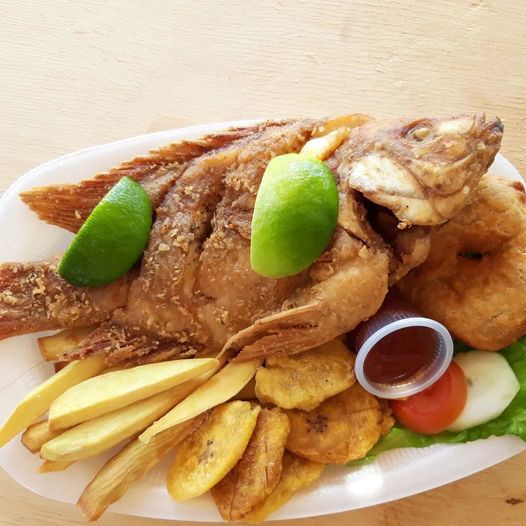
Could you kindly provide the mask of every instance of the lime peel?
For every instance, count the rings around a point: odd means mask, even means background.
[[[321,160],[297,154],[286,154],[272,158],[266,169],[257,195],[252,222],[251,246],[250,255],[252,270],[266,277],[279,278],[299,273],[308,267],[323,253],[329,242],[336,227],[338,212],[338,191],[334,177],[327,165]]]
[[[106,195],[93,210],[80,229],[62,258],[58,269],[61,276],[73,285],[94,287],[103,286],[119,278],[129,271],[141,256],[146,246],[152,224],[152,207],[148,195],[142,186],[129,177],[123,177]]]

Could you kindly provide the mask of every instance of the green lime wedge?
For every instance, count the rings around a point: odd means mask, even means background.
[[[152,208],[148,195],[140,185],[128,177],[123,177],[106,195],[93,210],[76,235],[60,262],[59,273],[66,280],[76,286],[98,287],[114,281],[129,271],[141,256],[147,243],[152,223]]]
[[[338,192],[334,177],[325,163],[317,159],[304,157],[298,154],[286,154],[272,159],[266,169],[257,195],[252,222],[251,245],[250,255],[252,270],[264,276],[276,278],[289,276],[300,272],[312,264],[323,252],[331,238],[336,226],[338,211]]]

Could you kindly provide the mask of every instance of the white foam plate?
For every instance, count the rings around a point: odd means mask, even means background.
[[[462,445],[438,445],[422,449],[400,449],[383,454],[371,464],[358,468],[328,466],[318,484],[299,494],[270,518],[285,519],[322,515],[365,507],[398,499],[444,485],[494,465],[526,450],[526,444],[516,437],[494,437]],[[233,125],[247,125],[255,121],[236,121],[154,133],[87,149],[70,154],[37,167],[20,178],[0,199],[0,241],[2,261],[28,261],[46,258],[64,250],[72,238],[71,234],[39,221],[20,201],[18,193],[35,186],[61,182],[76,182],[154,148],[183,138],[189,139]],[[94,459],[75,463],[65,472],[42,475],[36,474],[39,458],[31,454],[15,439],[0,450],[0,465],[16,481],[37,494],[62,502],[74,504],[85,486],[112,452]],[[193,521],[222,521],[209,495],[183,503],[174,502],[167,494],[164,484],[165,475],[170,459],[166,459],[160,466],[132,487],[125,497],[111,507],[110,511],[145,517]],[[52,373],[51,365],[43,362],[38,350],[35,334],[0,341],[0,423],[23,396]],[[518,171],[499,154],[489,172],[522,181]]]

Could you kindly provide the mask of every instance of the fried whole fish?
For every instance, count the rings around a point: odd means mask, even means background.
[[[325,253],[306,271],[298,275],[276,280],[257,275],[251,269],[249,260],[251,216],[258,188],[268,161],[275,155],[299,151],[319,126],[318,121],[293,121],[278,125],[263,125],[249,135],[192,160],[175,179],[157,209],[157,216],[142,263],[139,276],[131,285],[126,307],[118,310],[67,359],[98,353],[105,353],[109,363],[128,361],[155,361],[177,355],[186,356],[221,350],[245,359],[273,354],[299,352],[319,345],[353,328],[379,309],[387,291],[389,271],[396,251],[395,240],[386,240],[370,225],[363,197],[352,185],[352,167],[349,160],[359,145],[359,137],[364,137],[363,152],[370,137],[357,127],[327,161],[336,177],[340,194],[340,208],[337,228]],[[472,117],[473,126],[458,133],[463,138],[451,142],[436,134],[443,129],[450,138],[452,130],[438,124],[452,119],[435,120],[428,139],[442,145],[442,152],[437,148],[422,166],[419,147],[414,149],[414,159],[406,139],[392,133],[392,129],[409,128],[414,121],[399,121],[375,127],[377,135],[404,142],[381,153],[387,158],[403,148],[410,178],[418,166],[430,167],[445,180],[453,171],[450,165],[459,141],[470,145],[475,159],[470,165],[472,179],[480,177],[499,146],[500,121],[485,122],[482,118]],[[380,173],[386,181],[392,176],[390,169]],[[421,209],[421,200],[408,203]],[[426,190],[426,178],[422,176],[421,186]],[[414,263],[400,260],[407,267]],[[403,185],[398,193],[404,197]]]
[[[423,313],[444,323],[457,338],[478,349],[487,350],[498,350],[504,348],[526,333],[526,195],[522,183],[485,175],[481,180],[476,196],[455,218],[433,232],[431,251],[426,262],[411,272],[399,283],[399,287],[409,300],[420,308]]]

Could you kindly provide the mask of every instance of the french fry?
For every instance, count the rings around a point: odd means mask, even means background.
[[[322,160],[327,159],[342,143],[346,139],[350,132],[350,128],[343,126],[336,129],[325,135],[311,139],[305,144],[300,152],[301,155],[309,157],[313,157]]]
[[[95,326],[89,326],[91,327],[67,329],[52,335],[38,338],[38,343],[41,354],[46,361],[54,361],[59,360],[60,355],[65,352],[75,349],[83,339],[85,339],[90,333],[94,331]]]
[[[252,378],[261,363],[260,359],[244,362],[230,362],[223,368],[199,387],[169,412],[143,432],[139,437],[140,441],[147,443],[157,434],[171,427],[194,417],[230,399],[240,391]]]
[[[71,362],[63,369],[46,380],[22,399],[0,430],[0,447],[4,445],[15,436],[26,428],[49,409],[52,403],[70,388],[99,373],[106,366],[103,357],[91,357],[84,360]]]
[[[86,488],[82,494],[77,504],[88,521],[93,521],[98,519],[110,505],[122,497],[133,483],[147,473],[156,465],[187,436],[196,431],[205,420],[207,415],[202,414],[177,426],[171,428],[155,436],[147,445],[137,439],[133,440],[105,464]]]
[[[131,368],[109,372],[89,379],[71,388],[53,402],[49,410],[49,424],[51,429],[64,429],[116,410],[135,402],[152,396],[198,376],[216,367],[218,363],[216,359],[184,359],[143,365]]]
[[[40,450],[40,454],[43,459],[57,462],[74,461],[93,456],[108,449],[143,430],[158,418],[162,416],[195,389],[200,384],[194,380],[189,380],[182,384],[146,399],[134,403],[125,407],[82,423],[47,441]]]
[[[337,129],[342,127],[353,128],[360,126],[372,120],[372,117],[364,114],[357,113],[355,114],[349,114],[330,119],[314,130],[313,137],[317,137],[324,136]]]
[[[37,470],[38,473],[43,474],[53,472],[57,472],[66,470],[73,462],[67,461],[56,461],[44,460]]]
[[[50,440],[58,436],[62,431],[53,431],[49,429],[48,420],[42,420],[31,425],[26,429],[22,435],[21,440],[22,444],[30,451],[33,453],[38,453],[43,445]]]

